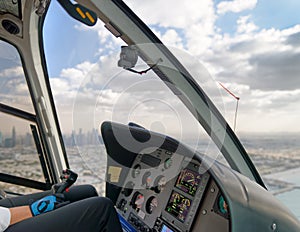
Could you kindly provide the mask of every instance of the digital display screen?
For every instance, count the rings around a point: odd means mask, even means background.
[[[167,205],[166,210],[168,213],[172,215],[179,220],[179,221],[184,222],[187,216],[192,203],[192,201],[181,194],[175,191],[173,191]]]
[[[161,231],[159,232],[174,232],[174,231],[165,225],[163,225]]]
[[[187,168],[182,170],[176,182],[175,187],[192,196],[195,196],[197,190],[201,180],[201,176],[200,174]]]

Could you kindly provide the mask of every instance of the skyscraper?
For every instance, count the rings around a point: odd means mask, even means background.
[[[15,147],[16,143],[16,131],[14,126],[13,125],[12,132],[12,147]]]

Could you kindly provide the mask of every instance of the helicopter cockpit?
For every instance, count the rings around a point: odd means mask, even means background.
[[[19,0],[0,2],[0,51],[12,51],[19,57],[16,66],[15,57],[8,52],[0,54],[0,80],[7,74],[15,75],[13,81],[22,76],[22,82],[0,81],[4,88],[13,92],[13,86],[20,86],[27,91],[25,108],[10,104],[18,101],[17,97],[3,98],[10,93],[1,90],[0,103],[1,119],[6,119],[8,134],[11,129],[11,122],[6,115],[26,121],[26,137],[16,139],[16,133],[6,140],[5,149],[10,150],[16,147],[35,145],[37,161],[27,162],[29,166],[33,163],[39,163],[42,178],[21,177],[12,173],[8,174],[4,168],[0,175],[0,182],[18,185],[39,190],[48,190],[54,184],[58,183],[61,170],[68,168],[75,162],[82,162],[88,158],[93,161],[89,168],[103,176],[103,193],[112,200],[118,213],[123,231],[166,232],[210,231],[221,232],[257,231],[284,232],[300,231],[300,224],[297,218],[268,191],[262,179],[240,141],[208,94],[212,85],[206,78],[201,84],[187,66],[198,66],[188,59],[180,60],[160,40],[132,10],[122,0],[79,0],[75,1],[63,0]],[[79,31],[86,31],[87,27],[100,26],[105,30],[102,35],[109,47],[110,38],[105,33],[113,35],[120,45],[118,55],[107,52],[100,56],[101,64],[92,65],[86,62],[79,67],[80,71],[72,69],[68,70],[77,77],[69,80],[79,83],[76,88],[77,92],[71,88],[72,98],[77,98],[71,108],[76,114],[67,114],[67,119],[59,119],[53,97],[57,93],[64,100],[70,97],[59,88],[69,85],[54,77],[50,85],[49,76],[49,59],[54,57],[47,56],[47,49],[64,57],[61,51],[55,51],[55,47],[46,45],[45,40],[55,40],[44,32],[44,27],[48,27],[48,32],[58,33],[58,28],[51,28],[51,24],[47,21],[47,14],[53,14],[51,7],[54,2],[65,15],[84,25]],[[88,146],[81,150],[81,158],[66,152],[65,143],[72,143],[72,149],[85,141],[80,128],[93,124],[92,130],[87,139],[98,145],[95,150]],[[181,137],[165,132],[159,123],[163,120],[169,128],[178,128],[196,140],[195,146],[186,145]],[[200,153],[198,148],[204,140],[199,132],[207,134],[210,139],[206,147],[213,143],[213,156],[207,149]],[[69,140],[63,136],[60,127],[63,123],[72,124],[71,135]],[[207,72],[201,67],[197,75],[208,77]],[[105,151],[105,159],[99,159],[100,148]],[[78,50],[83,54],[88,47],[78,46]],[[122,70],[110,78],[113,69]],[[16,67],[23,67],[22,74],[17,73]],[[69,40],[63,46],[74,47]],[[163,112],[172,112],[176,120]],[[75,129],[80,131],[77,137],[72,134]],[[148,116],[148,112],[154,112],[155,118]],[[139,113],[143,120],[134,120]],[[70,73],[65,70],[62,80]],[[127,116],[123,114],[125,108],[129,109]],[[84,170],[82,176],[89,175],[88,171]],[[64,28],[68,34],[67,25],[59,25]],[[108,56],[112,57],[114,64],[110,63]],[[56,43],[64,43],[61,37]],[[141,114],[141,109],[146,109],[146,113]],[[61,107],[68,107],[66,103]],[[160,111],[163,107],[166,111]]]

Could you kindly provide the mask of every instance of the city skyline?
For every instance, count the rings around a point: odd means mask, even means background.
[[[72,133],[62,135],[64,142],[66,146],[74,146],[95,145],[103,142],[102,141],[102,140],[96,129],[93,129],[89,131],[84,131],[81,128],[77,131],[72,131]],[[2,133],[0,129],[0,147],[11,148],[15,147],[17,145],[31,146],[34,145],[34,140],[32,134],[28,133],[29,132],[23,133],[25,132],[18,133],[18,132],[15,126],[13,126],[10,134],[6,132],[7,133]]]

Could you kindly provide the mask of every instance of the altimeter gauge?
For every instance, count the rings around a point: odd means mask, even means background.
[[[146,212],[150,214],[152,214],[152,213],[158,206],[158,201],[156,197],[153,196],[151,197],[147,200],[145,208],[146,208]]]
[[[144,199],[145,201],[144,195],[137,191],[138,192],[135,192],[132,198],[131,203],[132,207],[136,210],[138,210],[136,211],[140,210],[144,202]]]

